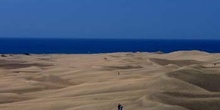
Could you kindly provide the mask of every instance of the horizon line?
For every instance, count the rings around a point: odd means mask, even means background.
[[[0,39],[8,39],[6,38],[11,39],[96,39],[111,40],[220,40],[219,38],[214,38],[212,39],[208,38],[196,39],[192,39],[184,38],[186,39],[182,38],[184,39],[178,38],[79,38],[63,37],[0,37]]]

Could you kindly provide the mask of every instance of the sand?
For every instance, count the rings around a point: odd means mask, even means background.
[[[165,54],[161,53],[143,53],[139,52],[135,53],[120,53],[98,54],[57,54],[37,55],[33,54],[29,55],[5,55],[4,57],[0,57],[0,110],[117,110],[117,104],[120,103],[124,106],[124,110],[219,110],[220,106],[220,54],[209,53],[197,51],[179,51]]]

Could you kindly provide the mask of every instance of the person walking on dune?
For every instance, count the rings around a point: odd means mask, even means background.
[[[118,110],[123,110],[123,106],[120,104],[118,104]]]

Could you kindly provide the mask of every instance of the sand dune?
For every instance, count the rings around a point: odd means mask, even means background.
[[[120,103],[124,106],[124,110],[218,110],[220,106],[220,54],[213,54],[197,51],[177,51],[179,52],[167,53],[120,53],[100,54],[68,55],[62,54],[40,55],[6,55],[6,57],[0,57],[0,110],[104,110],[117,110],[117,104]]]

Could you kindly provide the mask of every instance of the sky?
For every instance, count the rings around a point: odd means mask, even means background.
[[[137,39],[220,39],[220,0],[0,0],[0,37],[7,37],[48,38],[104,38]]]

